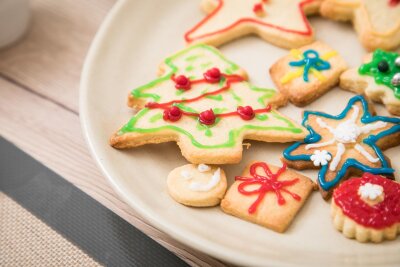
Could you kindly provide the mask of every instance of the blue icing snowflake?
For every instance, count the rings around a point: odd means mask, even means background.
[[[357,168],[364,172],[369,172],[375,174],[392,174],[394,171],[385,158],[381,150],[376,143],[383,137],[397,133],[400,133],[400,119],[392,117],[374,116],[368,111],[368,103],[363,96],[359,95],[350,99],[349,103],[343,111],[339,115],[335,116],[320,112],[309,111],[305,111],[302,124],[309,130],[310,134],[305,138],[303,142],[298,142],[287,148],[283,154],[285,159],[292,161],[312,161],[315,166],[319,166],[318,183],[323,190],[328,191],[334,188],[344,177],[349,168]],[[379,163],[379,167],[369,166],[361,162],[354,158],[347,157],[342,164],[342,158],[348,154],[349,150],[360,155],[373,166]],[[309,118],[311,115],[316,117],[316,123],[327,133],[322,137],[314,128],[309,125]],[[304,154],[297,154],[296,151],[300,149],[308,152]],[[332,123],[333,120],[341,123]],[[362,116],[359,116],[361,110]],[[328,175],[330,179],[326,179]],[[319,148],[324,150],[320,151]]]

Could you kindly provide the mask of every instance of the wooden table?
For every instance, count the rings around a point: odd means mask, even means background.
[[[124,203],[113,191],[90,156],[81,132],[78,106],[80,73],[84,59],[90,44],[101,22],[116,0],[84,0],[80,1],[58,0],[31,0],[33,15],[30,29],[22,40],[8,48],[0,50],[0,135],[7,139],[91,196],[108,208],[192,265],[211,266],[225,266],[224,264],[204,254],[187,247],[155,228],[145,221],[131,208]]]

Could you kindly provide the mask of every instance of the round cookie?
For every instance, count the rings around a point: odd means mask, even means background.
[[[203,164],[196,165],[194,164],[188,164],[183,166],[176,168],[169,173],[167,180],[167,186],[170,196],[179,203],[189,206],[198,207],[209,207],[218,205],[225,194],[227,187],[227,182],[225,173],[221,168],[214,166],[210,166]]]
[[[333,193],[332,208],[332,215],[334,226],[348,238],[354,238],[360,242],[366,242],[370,241],[376,243],[381,242],[385,239],[395,239],[400,232],[400,184],[396,182],[379,175],[374,175],[369,173],[365,173],[361,178],[353,178],[342,183]]]

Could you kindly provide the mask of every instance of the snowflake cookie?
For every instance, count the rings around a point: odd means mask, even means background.
[[[352,178],[342,183],[339,187],[334,190],[331,208],[333,221],[335,228],[342,232],[344,236],[355,239],[360,242],[366,242],[370,241],[376,243],[381,242],[385,239],[395,239],[400,232],[400,184],[382,176],[365,173],[361,178]]]
[[[361,171],[377,174],[382,174],[391,175],[394,171],[390,166],[390,162],[386,159],[381,150],[400,144],[400,118],[396,118],[379,116],[373,116],[369,110],[369,104],[363,96],[356,96],[351,98],[348,104],[341,114],[335,116],[320,112],[306,111],[304,114],[303,125],[308,128],[310,134],[305,138],[303,142],[298,142],[288,148],[284,152],[284,158],[288,165],[297,169],[314,168],[320,168],[318,176],[318,183],[321,192],[324,198],[329,198],[332,191],[339,183],[353,173],[357,173]],[[320,152],[321,149],[327,152]]]
[[[314,33],[306,17],[308,15],[318,13],[322,0],[216,0],[202,0],[202,8],[208,15],[185,34],[186,43],[204,43],[217,46],[239,37],[253,33],[258,35],[267,41],[275,45],[286,48],[294,48],[311,43],[314,39]]]
[[[236,176],[234,182],[221,202],[221,207],[224,212],[271,229],[278,232],[284,232],[288,227],[313,190],[315,185],[309,178],[298,173],[287,169],[285,163],[281,168],[264,162],[252,162],[246,168],[241,176]]]
[[[184,157],[191,163],[219,164],[236,163],[240,161],[242,156],[242,140],[247,139],[269,142],[289,142],[303,139],[307,131],[300,125],[277,112],[273,107],[281,105],[285,103],[284,97],[272,90],[257,87],[246,81],[246,75],[244,71],[221,55],[214,47],[198,44],[187,48],[166,59],[161,67],[162,71],[161,76],[157,79],[132,91],[129,97],[129,105],[139,110],[128,123],[118,130],[110,139],[111,145],[116,148],[130,148],[152,143],[160,143],[174,141],[178,143]]]

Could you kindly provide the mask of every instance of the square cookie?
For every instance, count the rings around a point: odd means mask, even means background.
[[[343,58],[333,49],[323,42],[317,41],[310,45],[305,46],[298,49],[294,49],[290,51],[289,55],[285,56],[276,62],[270,69],[270,74],[272,79],[282,94],[286,96],[292,103],[298,106],[304,106],[312,102],[339,83],[340,74],[347,69],[347,65]]]
[[[249,164],[243,172],[242,176],[236,176],[235,181],[229,189],[221,203],[221,207],[224,212],[248,221],[261,225],[277,232],[284,232],[288,227],[315,187],[314,182],[307,177],[300,174],[294,171],[288,170],[285,165],[279,167],[262,162],[255,161]]]

